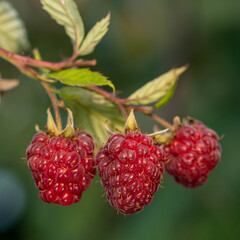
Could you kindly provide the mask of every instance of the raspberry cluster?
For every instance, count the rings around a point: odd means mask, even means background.
[[[113,207],[114,207],[124,214],[130,214],[141,211],[145,205],[150,204],[153,198],[153,194],[158,190],[164,171],[164,163],[166,159],[166,155],[163,149],[154,145],[152,139],[138,131],[126,133],[126,136],[119,134],[115,134],[111,137],[109,139],[104,147],[100,149],[96,156],[96,160],[99,174],[101,178],[101,183],[106,191],[107,198]]]
[[[170,160],[165,166],[168,173],[174,176],[175,180],[179,183],[186,187],[193,188],[202,185],[207,179],[208,175],[215,167],[220,160],[221,156],[221,148],[219,142],[218,143],[219,138],[217,134],[212,130],[208,128],[203,124],[199,121],[195,120],[192,124],[188,124],[183,126],[177,130],[175,137],[170,145],[165,146],[165,150],[170,156]]]
[[[92,137],[87,132],[79,131],[74,134],[74,138],[71,139],[58,136],[50,136],[45,133],[37,133],[33,138],[26,152],[28,166],[30,169],[35,182],[35,184],[39,191],[40,198],[45,202],[63,205],[70,205],[77,202],[81,199],[82,193],[85,190],[90,186],[91,180],[95,175],[94,161],[93,158],[94,145]]]
[[[159,188],[165,169],[169,174],[173,175],[176,181],[186,187],[193,188],[202,185],[207,179],[209,173],[215,168],[221,157],[221,148],[218,142],[219,138],[217,134],[199,121],[191,119],[184,119],[182,124],[178,117],[174,117],[174,123],[170,132],[168,129],[147,135],[140,132],[136,119],[132,110],[127,119],[124,128],[124,134],[118,133],[114,134],[106,127],[111,136],[103,147],[99,149],[94,159],[94,145],[93,138],[87,133],[83,131],[76,131],[73,124],[73,118],[71,110],[67,108],[68,114],[68,121],[65,129],[63,131],[61,126],[57,127],[48,108],[48,116],[46,132],[39,131],[33,138],[26,152],[28,166],[32,173],[40,197],[44,202],[58,204],[65,206],[78,202],[81,198],[82,192],[88,188],[96,173],[96,164],[101,179],[101,183],[106,193],[107,198],[112,206],[125,215],[140,212],[144,207],[152,202],[153,196]]]

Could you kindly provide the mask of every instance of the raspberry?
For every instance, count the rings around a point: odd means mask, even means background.
[[[95,172],[93,156],[94,144],[91,136],[87,132],[79,131],[74,133],[73,138],[67,138],[59,136],[52,136],[51,134],[41,133],[36,133],[26,151],[28,167],[31,171],[37,187],[40,192],[39,193],[40,198],[45,202],[63,205],[70,205],[77,202],[81,199],[82,193],[85,190],[90,186],[91,180],[95,175]]]
[[[160,185],[160,181],[164,172],[164,162],[166,159],[166,155],[163,149],[154,145],[152,139],[138,131],[126,133],[126,136],[118,133],[111,136],[105,146],[101,148],[97,154],[96,158],[99,174],[101,178],[101,185],[105,188],[107,197],[111,205],[124,214],[130,214],[141,211],[145,205],[150,204],[153,198],[153,194],[157,191]]]
[[[166,170],[169,174],[173,175],[177,183],[189,188],[194,188],[201,185],[206,182],[209,173],[215,168],[221,157],[221,148],[218,142],[219,138],[217,134],[212,130],[208,128],[198,120],[196,120],[191,123],[185,125],[181,127],[176,131],[176,135],[171,144],[164,147],[165,151],[170,154],[170,160],[165,165]]]

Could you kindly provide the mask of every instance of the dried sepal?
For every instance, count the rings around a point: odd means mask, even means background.
[[[47,132],[56,136],[59,136],[60,134],[60,132],[57,127],[54,120],[50,110],[50,108],[48,108],[47,111]]]
[[[104,125],[105,127],[105,129],[110,136],[114,135],[115,133],[111,131],[108,125],[108,121],[106,121]]]
[[[158,132],[148,135],[153,138],[155,144],[158,145],[163,145],[161,144],[167,145],[171,144],[171,143],[175,136],[178,129],[182,127],[183,124],[180,119],[179,116],[175,116],[173,120],[173,125],[171,129],[164,130],[159,132],[158,134]]]
[[[134,113],[134,110],[132,109],[126,121],[124,128],[125,134],[127,134],[129,132],[138,131],[139,129]]]
[[[67,123],[65,128],[61,133],[62,136],[66,138],[71,138],[73,135],[75,131],[74,126],[73,116],[72,111],[68,108],[66,108],[66,109],[68,113],[68,118]]]
[[[151,137],[156,145],[166,144],[167,143],[171,142],[172,138],[172,133],[168,130],[170,129],[166,129],[164,130],[163,130],[146,135],[150,137]]]
[[[190,125],[188,124],[193,125],[194,125],[194,124],[196,120],[194,118],[187,116],[189,117],[183,118],[182,123],[183,121],[183,125]]]
[[[182,124],[181,120],[179,116],[175,116],[177,117],[174,117],[173,122],[173,132],[177,131],[182,125]]]

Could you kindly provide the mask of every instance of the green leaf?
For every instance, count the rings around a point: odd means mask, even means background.
[[[172,87],[162,99],[154,105],[155,108],[159,108],[163,106],[167,103],[168,103],[168,102],[172,97],[175,91],[177,83],[176,85],[176,81],[175,83]]]
[[[154,103],[160,101],[160,99],[164,98],[172,88],[177,81],[179,77],[182,73],[186,71],[187,67],[188,66],[182,66],[184,67],[172,69],[168,72],[149,82],[136,91],[128,97],[128,104],[139,105],[144,105]]]
[[[110,12],[108,15],[99,22],[96,23],[94,27],[90,30],[83,42],[81,47],[79,51],[80,55],[87,55],[93,52],[96,46],[101,40],[107,32],[110,21]]]
[[[29,46],[29,42],[27,36],[26,30],[24,24],[20,18],[19,17],[17,12],[13,7],[8,1],[0,1],[0,47],[4,48],[9,51],[14,52],[18,52],[23,49],[27,49]]]
[[[105,85],[107,85],[111,87],[115,90],[114,85],[104,76],[97,72],[93,72],[86,68],[83,68],[79,69],[68,69],[60,71],[45,75],[45,77],[57,80],[64,84],[72,86],[79,86],[96,85],[100,86]]]
[[[67,34],[71,39],[73,43],[77,51],[84,37],[85,32],[83,22],[77,7],[74,1],[75,0],[41,0],[43,7],[50,15],[56,22],[64,27]]]
[[[108,121],[108,125],[111,130],[116,131],[116,129],[123,132],[124,120],[117,106],[102,96],[98,94],[82,88],[70,87],[64,87],[58,91],[59,96],[64,99],[65,105],[69,107],[73,111],[74,117],[74,121],[77,127],[79,127],[85,131],[89,132],[94,138],[98,143],[99,146],[102,146],[107,140],[109,136],[105,128],[106,121]]]

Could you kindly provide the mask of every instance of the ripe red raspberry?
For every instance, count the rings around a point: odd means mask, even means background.
[[[124,214],[130,214],[141,211],[145,205],[147,205],[151,203],[154,193],[158,190],[164,170],[164,162],[167,158],[163,149],[154,145],[152,139],[138,131],[126,133],[126,136],[118,133],[111,136],[105,146],[98,151],[96,158],[97,164],[102,186],[105,188],[107,197],[113,207],[114,207]]]
[[[165,146],[165,150],[170,156],[170,160],[165,165],[166,170],[169,174],[173,175],[176,181],[177,182],[186,187],[193,188],[202,185],[207,179],[209,172],[215,168],[221,157],[221,148],[218,142],[219,138],[217,134],[212,130],[208,128],[203,124],[199,121],[195,120],[193,122],[185,125],[181,127],[176,131],[176,135],[171,144],[172,145]]]
[[[90,186],[91,180],[95,175],[95,172],[93,156],[94,144],[91,136],[87,132],[79,131],[74,134],[72,138],[66,138],[59,136],[54,136],[43,133],[37,133],[33,138],[26,152],[28,166],[30,169],[36,185],[40,192],[39,193],[40,198],[45,202],[63,205],[70,205],[77,202],[81,199],[82,193],[85,190]]]

